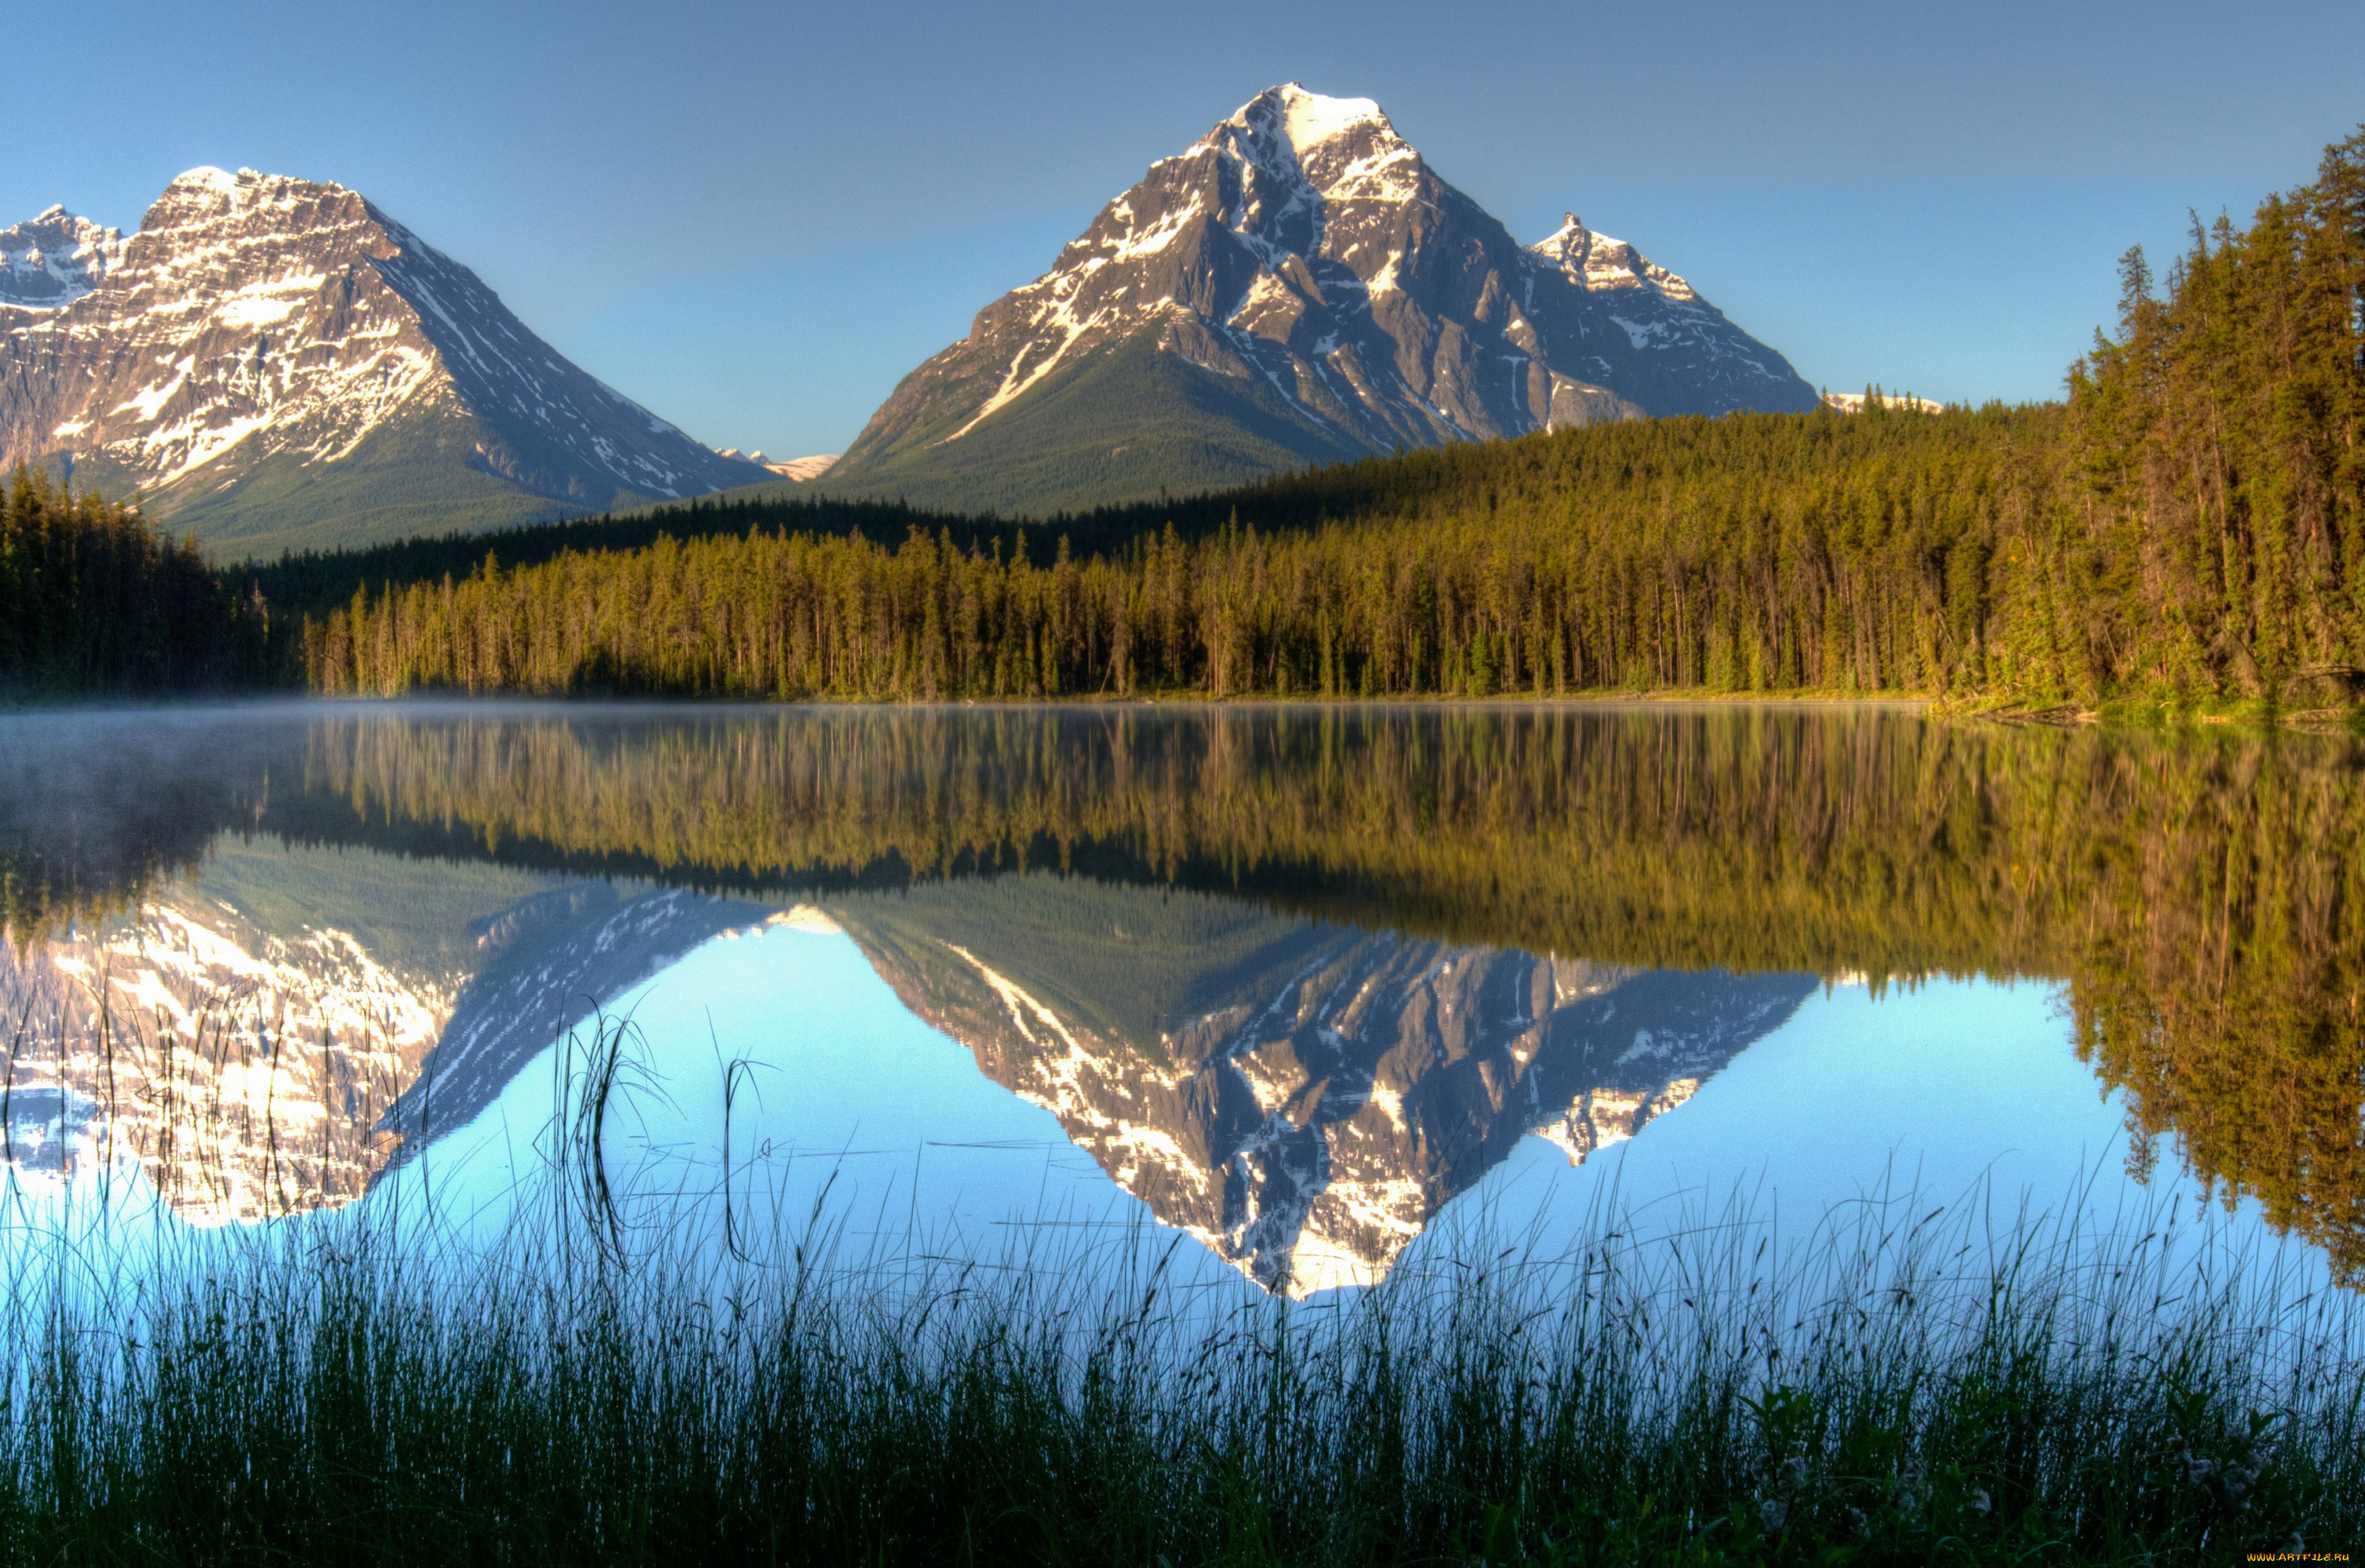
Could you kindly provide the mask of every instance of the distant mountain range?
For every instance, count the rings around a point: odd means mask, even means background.
[[[823,483],[831,491],[904,497],[914,504],[1026,515],[1222,487],[1294,467],[1456,441],[1495,439],[1598,420],[1741,409],[1811,410],[1817,396],[1781,356],[1736,327],[1678,276],[1570,216],[1552,236],[1525,248],[1472,199],[1437,175],[1372,100],[1323,97],[1293,84],[1267,90],[1108,205],[1044,275],[982,309],[968,336],[909,374]]]
[[[374,542],[419,533],[493,528],[646,504],[773,478],[763,465],[717,454],[572,364],[523,325],[479,279],[352,191],[332,184],[201,167],[174,180],[129,239],[56,207],[0,234],[0,465],[42,464],[113,492],[140,491],[151,514],[230,554]]]
[[[708,448],[574,365],[524,326],[476,276],[342,185],[202,167],[174,180],[129,238],[57,207],[0,233],[0,465],[39,464],[115,494],[140,492],[150,515],[230,556],[493,529],[756,486],[902,498],[926,508],[1028,516],[1218,487],[1306,465],[1423,446],[1655,415],[1814,408],[1817,397],[1780,355],[1741,330],[1675,274],[1571,217],[1530,247],[1434,172],[1371,100],[1324,97],[1292,84],[1268,89],[1110,204],[1043,276],[985,308],[968,336],[908,374],[843,456],[777,461]]]

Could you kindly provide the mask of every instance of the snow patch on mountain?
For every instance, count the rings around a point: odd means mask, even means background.
[[[1822,402],[1837,411],[1853,414],[1864,412],[1868,403],[1882,409],[1933,414],[1945,412],[1947,405],[1909,394],[1887,394],[1876,387],[1867,393],[1824,393]]]
[[[1283,109],[1283,128],[1295,151],[1302,153],[1325,141],[1362,126],[1375,125],[1392,129],[1378,104],[1370,98],[1339,98],[1313,94],[1294,81],[1273,91]]]

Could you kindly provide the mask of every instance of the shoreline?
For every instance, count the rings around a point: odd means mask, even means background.
[[[474,693],[426,690],[397,696],[348,696],[291,691],[192,693],[162,697],[0,697],[0,718],[370,709],[400,705],[464,711],[499,706],[570,711],[617,709],[698,711],[779,710],[852,711],[1256,709],[1356,710],[1451,708],[1501,711],[1581,708],[1627,711],[1749,708],[1867,710],[1916,714],[1940,722],[1983,722],[2017,727],[2160,732],[2223,727],[2318,734],[2365,733],[2365,707],[2279,708],[2257,700],[2178,704],[2113,698],[2095,706],[1984,698],[1966,700],[1922,692],[1874,693],[1826,690],[1736,692],[1667,687],[1664,689],[1483,695],[1425,693],[1367,698],[1285,693],[1227,695],[1186,691],[1116,696],[1105,694],[925,700],[817,697],[781,699],[698,695]]]

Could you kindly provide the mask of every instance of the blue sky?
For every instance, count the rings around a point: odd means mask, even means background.
[[[961,334],[981,304],[1039,273],[1101,205],[1264,86],[1293,78],[1321,93],[1374,96],[1439,171],[1530,241],[1570,208],[1678,272],[1819,385],[1856,389],[1869,380],[1947,399],[2044,398],[2113,308],[2115,256],[2133,241],[2163,254],[2181,244],[2188,209],[2245,217],[2261,195],[2307,179],[2323,147],[2365,120],[2365,5],[1597,5],[1203,6],[677,4],[133,5],[82,0],[12,37],[11,78],[37,102],[0,162],[0,223],[58,203],[128,230],[173,174],[199,163],[260,168],[348,184],[488,279],[528,323],[588,368],[709,442],[788,454],[839,450],[908,369]]]

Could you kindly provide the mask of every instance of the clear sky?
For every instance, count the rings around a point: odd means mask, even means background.
[[[1320,93],[1376,97],[1431,164],[1530,241],[1570,208],[1678,272],[1816,384],[1852,390],[1872,381],[1950,400],[2046,398],[2113,306],[2115,257],[2139,241],[2159,258],[2181,245],[2189,210],[2245,218],[2262,195],[2308,179],[2323,147],[2365,121],[2365,6],[2352,0],[2228,4],[1783,5],[1754,3],[1246,6],[621,4],[413,0],[394,6],[77,3],[9,32],[18,126],[0,157],[0,224],[57,203],[128,231],[171,175],[197,163],[251,167],[347,184],[484,276],[527,322],[581,364],[708,442],[789,455],[841,450],[904,372],[961,334],[981,305],[1041,272],[1097,207],[1265,86],[1294,78]]]

